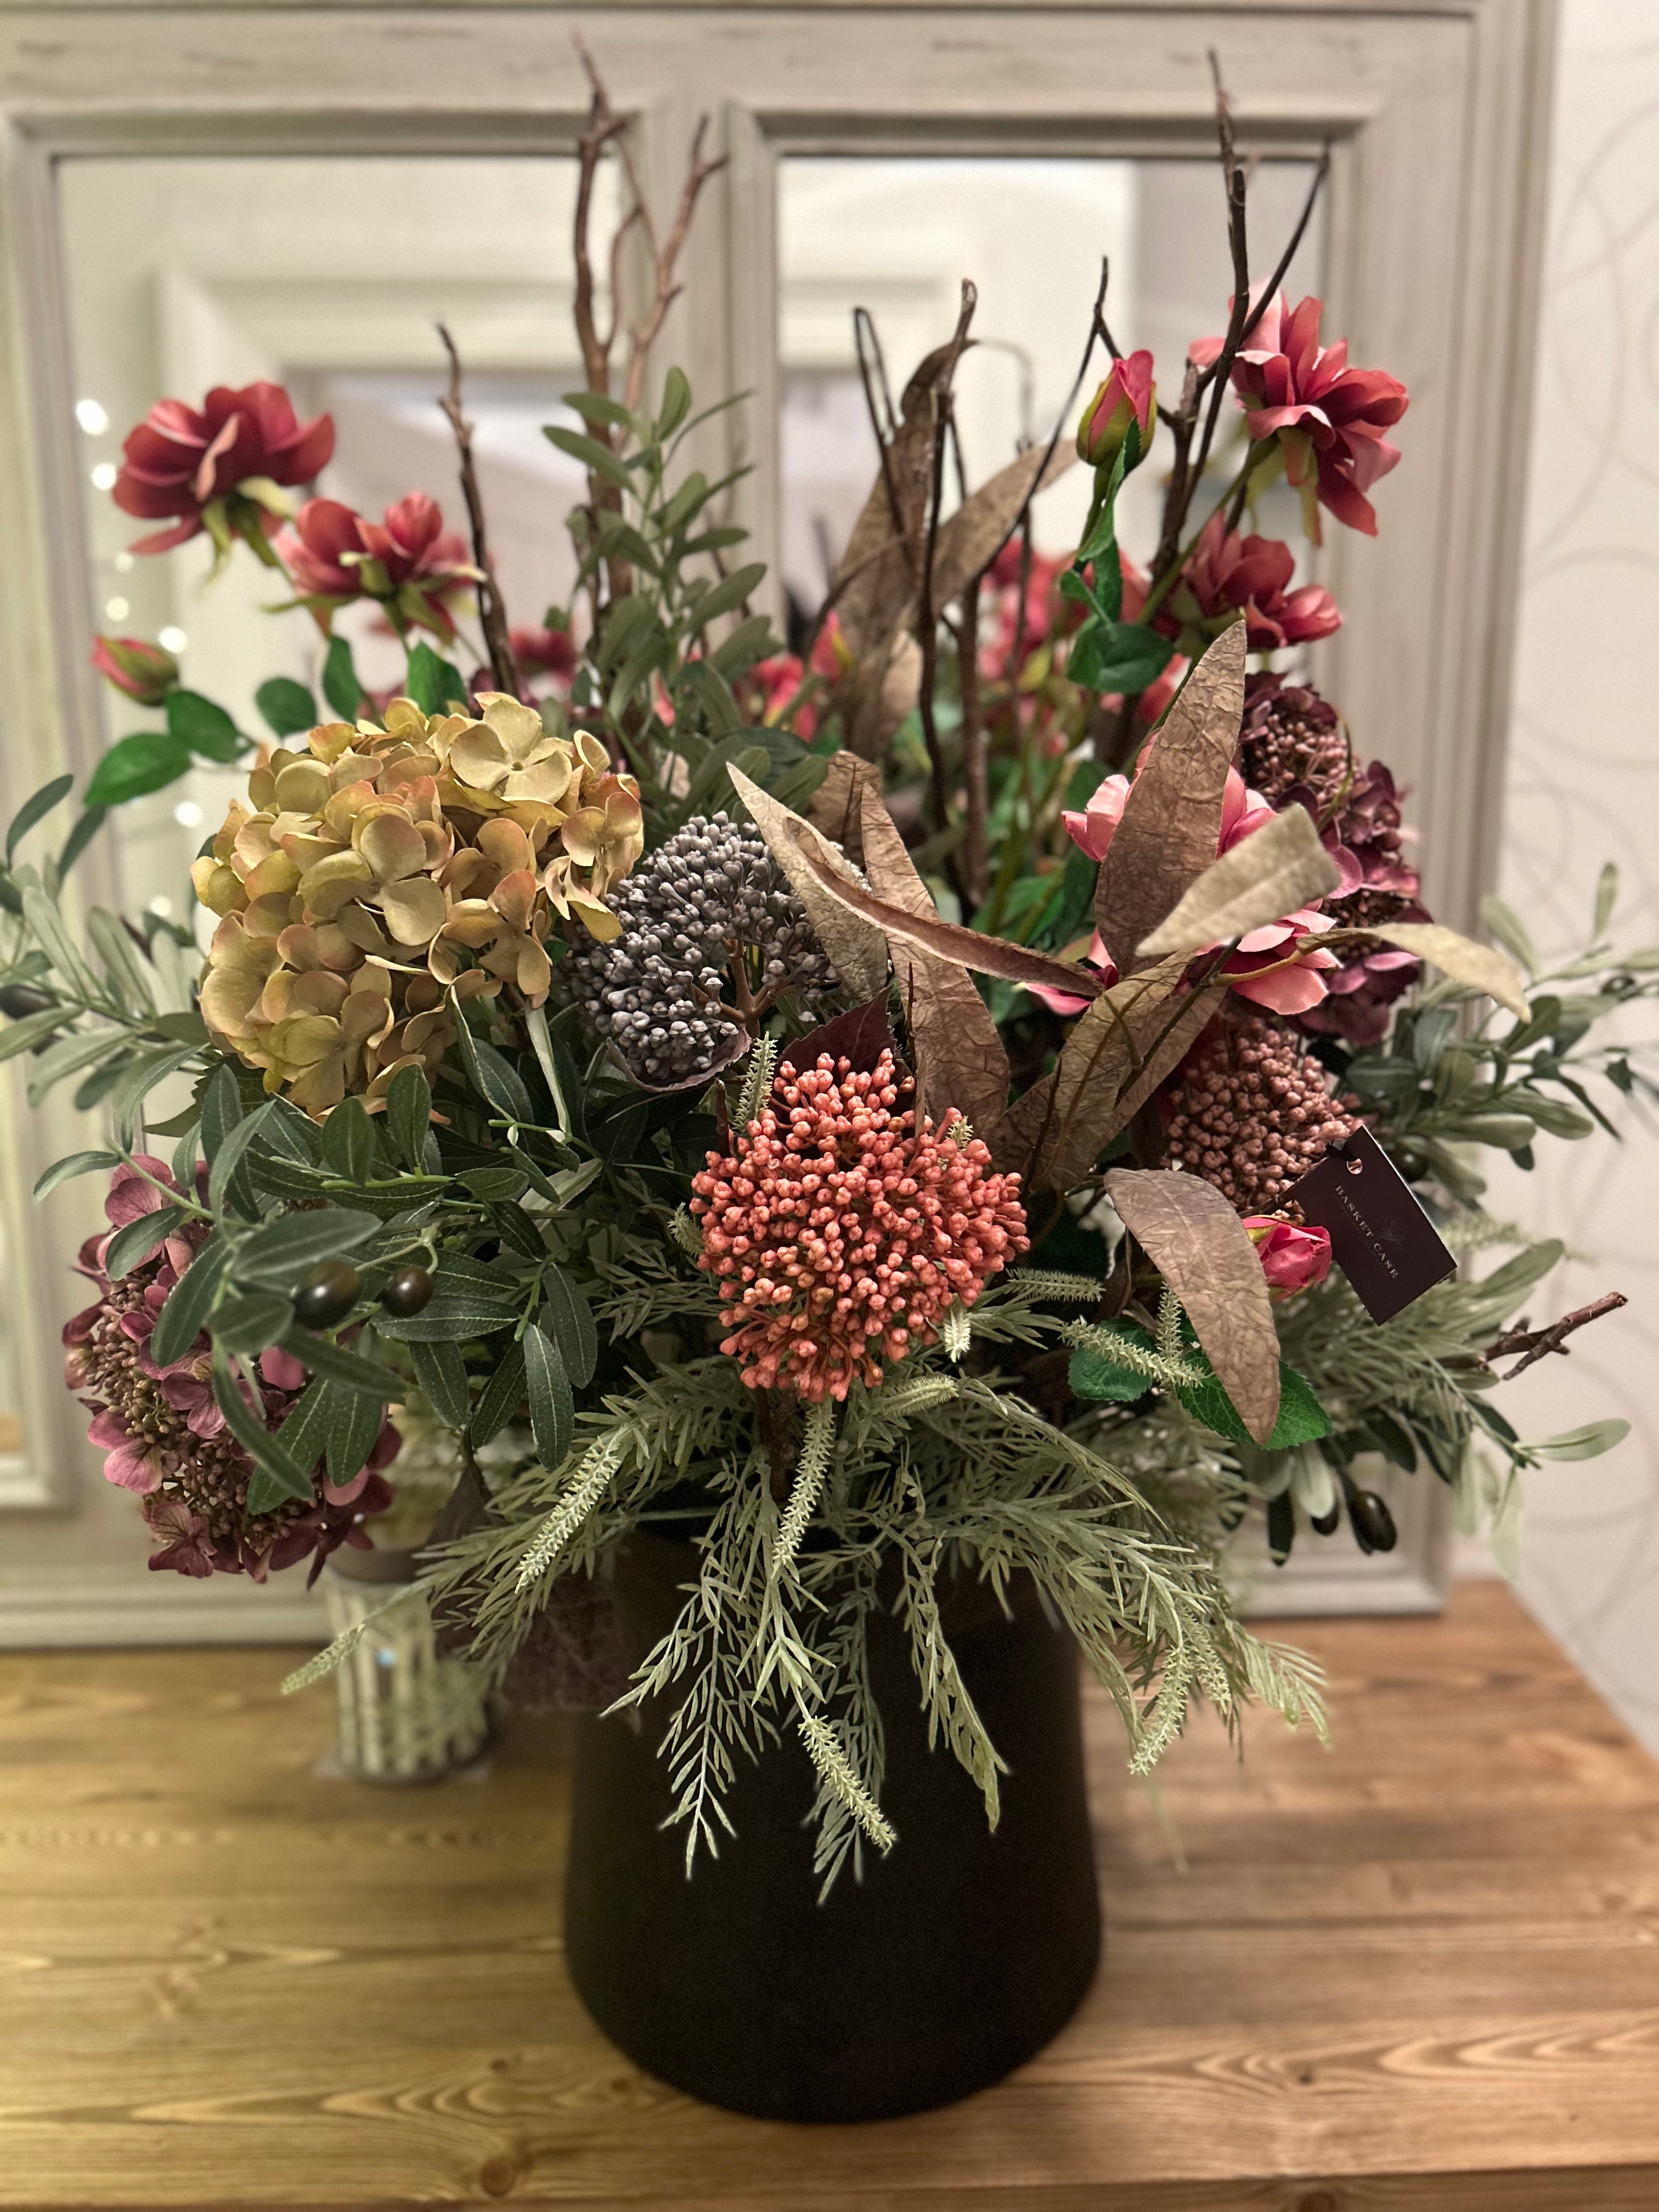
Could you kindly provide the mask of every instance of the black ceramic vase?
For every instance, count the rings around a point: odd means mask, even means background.
[[[640,2067],[707,2102],[762,2118],[834,2123],[888,2118],[946,2104],[994,2082],[1040,2051],[1067,2021],[1088,1989],[1099,1958],[1100,1922],[1087,1807],[1075,1644],[1048,1623],[1029,1588],[1008,1620],[977,1583],[946,1599],[946,1628],[969,1691],[1006,1765],[998,1830],[988,1831],[979,1791],[945,1747],[931,1750],[903,1631],[881,1613],[870,1620],[870,1674],[885,1721],[887,1759],[881,1802],[899,1840],[884,1858],[866,1849],[862,1883],[848,1869],[820,1906],[805,1818],[816,1783],[805,1752],[791,1737],[739,1769],[726,1806],[737,1831],[686,1880],[684,1828],[661,1828],[672,1803],[657,1742],[664,1715],[647,1710],[643,1728],[586,1715],[579,1724],[566,1899],[566,1956],[574,1984],[599,2026]],[[619,1567],[617,1595],[629,1642],[641,1653],[671,1621],[699,1561],[690,1545],[634,1538]]]

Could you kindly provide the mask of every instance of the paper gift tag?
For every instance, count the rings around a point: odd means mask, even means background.
[[[1456,1262],[1414,1194],[1369,1132],[1361,1128],[1347,1139],[1341,1153],[1333,1151],[1286,1193],[1286,1202],[1298,1206],[1305,1223],[1328,1230],[1333,1255],[1374,1322],[1386,1322],[1455,1269]]]

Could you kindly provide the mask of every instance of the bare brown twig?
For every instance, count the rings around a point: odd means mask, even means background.
[[[459,459],[461,484],[471,524],[475,564],[479,573],[477,592],[480,621],[495,689],[517,697],[520,690],[520,677],[510,640],[510,628],[489,551],[484,511],[472,452],[472,430],[463,409],[461,362],[447,326],[440,322],[436,328],[452,367],[449,389],[440,403],[454,434]]]
[[[940,376],[932,390],[931,495],[919,585],[917,631],[922,655],[922,670],[917,704],[930,763],[937,830],[944,830],[949,824],[948,791],[934,709],[938,661],[938,614],[933,598],[934,571],[944,488],[945,464],[953,381],[977,302],[977,291],[971,281],[963,278],[958,320]]]
[[[1612,1292],[1565,1316],[1540,1330],[1530,1330],[1523,1316],[1520,1323],[1503,1334],[1486,1348],[1482,1357],[1486,1364],[1519,1353],[1523,1355],[1503,1379],[1510,1382],[1530,1366],[1553,1352],[1565,1355],[1568,1349],[1564,1340],[1577,1329],[1627,1304],[1626,1297]]]

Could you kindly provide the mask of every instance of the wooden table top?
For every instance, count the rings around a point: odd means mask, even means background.
[[[1090,1708],[1106,1960],[1084,2013],[1042,2057],[1000,2087],[945,2112],[862,2128],[799,2129],[714,2112],[641,2075],[588,2023],[561,1969],[563,1727],[519,1724],[482,1778],[387,1792],[317,1775],[332,1714],[326,1689],[282,1700],[284,1656],[270,1649],[0,1656],[0,2205],[38,2207],[388,2207],[521,2201],[646,2212],[1654,2212],[1659,2206],[1659,1772],[1501,1585],[1466,1583],[1445,1619],[1295,1623],[1330,1673],[1336,1750],[1255,1723],[1243,1768],[1207,1724],[1165,1763],[1163,1793],[1188,1865],[1180,1872],[1103,1700]]]

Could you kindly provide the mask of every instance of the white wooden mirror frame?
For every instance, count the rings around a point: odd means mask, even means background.
[[[1321,682],[1413,787],[1432,906],[1467,924],[1495,856],[1553,30],[1552,0],[1282,0],[1273,7],[923,5],[491,7],[6,5],[0,0],[0,645],[6,681],[0,805],[9,811],[55,772],[89,769],[100,727],[87,659],[94,625],[52,173],[61,158],[144,153],[556,152],[572,147],[586,101],[573,33],[586,40],[620,107],[634,113],[649,190],[670,202],[698,114],[708,112],[732,161],[698,221],[659,363],[679,360],[700,395],[750,389],[739,433],[757,467],[746,496],[763,556],[777,538],[775,164],[789,153],[1205,154],[1213,141],[1206,48],[1218,51],[1246,147],[1304,155],[1332,143],[1327,328],[1348,333],[1355,359],[1403,375],[1413,395],[1377,541],[1334,530],[1320,565],[1351,619],[1324,650]],[[139,1540],[80,1559],[69,1516],[98,1492],[77,1410],[57,1382],[57,1323],[73,1305],[64,1262],[87,1218],[82,1187],[34,1206],[28,1185],[69,1133],[31,1123],[16,1080],[5,1085],[0,1162],[22,1383],[24,1452],[1,1465],[0,1643],[218,1639],[311,1633],[318,1614],[301,1594],[144,1576]],[[1448,1546],[1439,1486],[1423,1475],[1395,1492],[1407,1507],[1400,1550],[1364,1565],[1331,1548],[1273,1582],[1276,1610],[1413,1609],[1438,1601]]]

